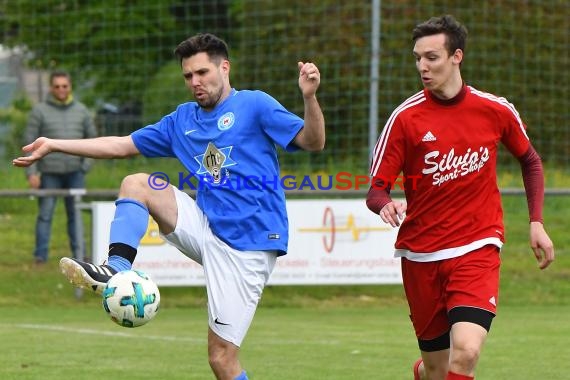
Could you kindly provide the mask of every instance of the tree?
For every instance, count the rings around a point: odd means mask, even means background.
[[[82,101],[92,105],[99,99],[118,104],[140,102],[146,85],[164,64],[173,60],[173,50],[179,42],[193,33],[193,29],[201,27],[204,13],[211,12],[213,7],[218,11],[223,11],[224,1],[211,1],[208,6],[199,6],[200,1],[173,1],[168,4],[153,0],[109,0],[97,1],[75,0],[21,0],[0,2],[1,43],[10,46],[26,47],[32,57],[28,63],[33,67],[68,69],[75,78],[75,87],[82,86]]]

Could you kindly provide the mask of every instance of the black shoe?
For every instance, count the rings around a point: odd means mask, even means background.
[[[73,258],[67,258],[65,257],[61,259],[59,264],[61,272],[66,276],[71,283],[77,287],[90,289],[101,295],[109,279],[118,272],[108,265],[96,265],[89,263],[79,261]]]

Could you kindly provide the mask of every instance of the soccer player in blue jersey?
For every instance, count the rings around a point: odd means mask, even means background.
[[[248,330],[265,285],[274,267],[277,257],[286,253],[288,238],[288,223],[283,189],[278,184],[279,172],[277,145],[288,151],[298,150],[321,151],[325,143],[325,121],[315,94],[320,84],[320,72],[314,63],[298,62],[299,75],[298,82],[304,103],[304,119],[288,111],[276,100],[262,91],[236,90],[230,86],[230,64],[226,42],[211,34],[198,34],[180,43],[174,52],[180,61],[184,81],[196,100],[182,104],[155,124],[144,127],[127,136],[112,136],[80,140],[60,140],[41,137],[22,149],[28,156],[13,159],[13,165],[24,167],[28,166],[51,152],[60,152],[94,158],[123,158],[141,154],[147,157],[176,157],[199,182],[195,201],[175,186],[165,184],[147,174],[139,173],[125,177],[121,184],[114,219],[111,225],[108,261],[103,265],[96,265],[62,257],[59,267],[72,284],[101,293],[107,281],[116,272],[130,269],[135,259],[139,243],[146,231],[149,215],[158,223],[162,236],[186,255],[203,266],[207,292],[209,321],[208,340],[209,363],[217,379],[230,380],[248,378],[238,359],[239,348]]]

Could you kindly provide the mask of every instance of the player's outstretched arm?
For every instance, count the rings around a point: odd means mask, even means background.
[[[535,257],[538,262],[540,269],[545,269],[554,261],[555,257],[554,248],[553,243],[548,235],[544,229],[543,224],[539,222],[530,222],[530,245],[534,253]]]
[[[95,138],[75,140],[53,139],[40,137],[33,142],[23,147],[22,150],[27,155],[16,158],[12,162],[14,166],[23,167],[27,167],[52,152],[60,152],[79,156],[95,158],[123,158],[133,156],[139,153],[139,152],[130,136],[107,136]]]
[[[316,65],[312,63],[298,62],[299,74],[299,87],[302,93],[304,101],[304,126],[294,139],[294,143],[299,147],[308,151],[320,151],[324,148],[325,142],[325,123],[322,111],[316,97],[316,92],[320,83],[320,73]]]

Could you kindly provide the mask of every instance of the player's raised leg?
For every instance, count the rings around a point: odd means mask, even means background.
[[[174,231],[178,215],[175,197],[171,186],[161,180],[149,181],[150,175],[142,173],[126,176],[122,182],[119,193],[119,199],[115,202],[116,206],[114,218],[111,224],[108,262],[104,265],[96,265],[69,258],[62,258],[60,262],[60,268],[62,272],[74,286],[91,289],[96,292],[101,293],[107,281],[117,272],[130,269],[137,253],[138,246],[147,229],[150,214],[157,223],[161,232],[167,234]]]

